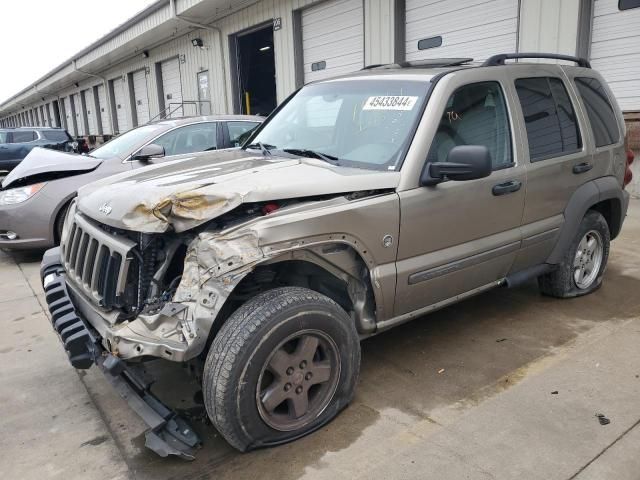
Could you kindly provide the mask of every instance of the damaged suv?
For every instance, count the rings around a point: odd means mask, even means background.
[[[542,292],[559,298],[589,294],[601,285],[611,240],[619,234],[627,208],[630,158],[626,158],[623,117],[603,79],[584,60],[566,56],[579,65],[505,64],[506,59],[540,54],[496,55],[480,65],[468,59],[441,59],[421,64],[381,66],[306,86],[285,101],[240,150],[215,152],[188,160],[171,162],[108,178],[83,187],[66,215],[60,247],[45,252],[41,274],[53,323],[75,368],[88,368],[95,362],[151,427],[146,444],[161,455],[176,454],[190,459],[199,438],[184,421],[152,395],[140,368],[150,359],[187,362],[201,381],[205,406],[212,423],[230,444],[241,451],[290,441],[315,430],[336,416],[352,400],[360,368],[360,340],[490,288],[516,285],[537,277]]]

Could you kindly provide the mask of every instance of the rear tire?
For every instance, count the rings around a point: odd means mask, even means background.
[[[583,219],[576,235],[571,245],[557,269],[550,273],[543,275],[538,278],[539,289],[543,294],[559,298],[569,298],[588,294],[598,289],[601,285],[609,254],[610,244],[610,234],[607,222],[599,212],[590,209]]]
[[[284,287],[265,292],[250,300],[229,317],[212,343],[204,368],[203,389],[205,404],[209,416],[215,427],[231,445],[241,451],[288,442],[312,432],[333,419],[353,398],[360,367],[360,345],[354,322],[340,306],[328,297],[311,290],[295,287]]]

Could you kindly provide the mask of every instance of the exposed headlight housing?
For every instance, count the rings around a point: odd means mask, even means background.
[[[43,182],[22,187],[14,188],[0,192],[0,205],[12,205],[22,203],[30,198],[43,188],[47,182]]]

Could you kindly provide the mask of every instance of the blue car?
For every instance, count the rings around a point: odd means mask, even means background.
[[[53,149],[63,151],[73,151],[72,147],[73,139],[66,130],[58,128],[22,127],[20,128],[10,128],[0,129],[0,171],[10,171],[18,165],[33,148],[38,147]]]

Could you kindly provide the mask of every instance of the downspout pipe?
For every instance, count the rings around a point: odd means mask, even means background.
[[[104,89],[105,97],[107,101],[107,107],[109,114],[109,118],[111,129],[112,134],[115,134],[116,130],[115,125],[113,113],[111,101],[109,101],[109,95],[108,80],[103,76],[84,71],[78,68],[76,64],[76,59],[72,59],[72,64],[74,71],[81,73],[85,75],[97,78],[102,80]],[[98,116],[101,113],[97,112]]]
[[[219,49],[223,79],[223,91],[225,112],[229,109],[228,101],[227,84],[226,65],[224,55],[223,34],[220,28],[216,26],[203,24],[183,17],[178,14],[176,0],[170,0],[170,9],[174,18],[192,26],[217,33],[219,38]]]

